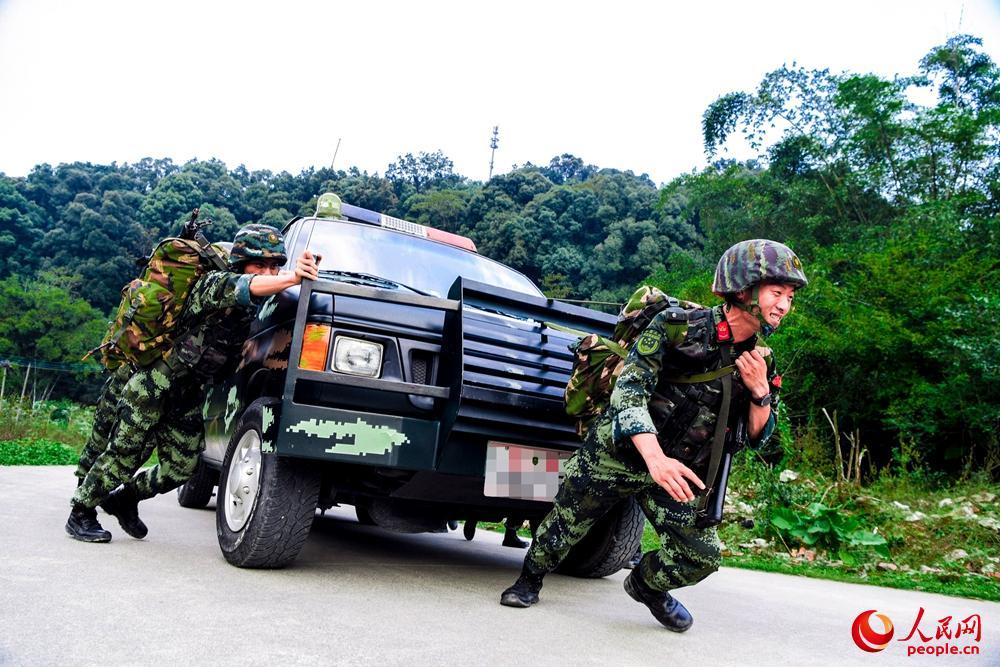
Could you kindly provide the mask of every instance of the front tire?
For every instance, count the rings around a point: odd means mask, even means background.
[[[200,458],[193,476],[177,489],[177,499],[180,506],[187,508],[202,509],[208,504],[219,479],[219,473],[207,466]]]
[[[593,526],[586,536],[573,547],[555,571],[563,574],[584,578],[601,578],[617,572],[627,564],[640,545],[645,523],[645,518],[640,508],[634,499],[628,498],[615,506]]]
[[[273,443],[273,433],[265,433],[262,425],[264,407],[276,412],[281,403],[273,399],[260,399],[249,406],[240,418],[224,458],[216,507],[217,531],[220,549],[228,562],[239,567],[256,568],[281,568],[292,562],[303,547],[314,517],[320,489],[320,475],[299,462],[263,451],[265,439]],[[272,419],[270,428],[278,420]]]

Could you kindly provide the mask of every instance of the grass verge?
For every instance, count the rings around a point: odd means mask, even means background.
[[[724,565],[734,567],[852,583],[919,591],[1000,602],[1000,589],[995,580],[982,575],[967,578],[957,574],[947,575],[943,578],[939,575],[927,575],[914,572],[885,571],[877,570],[858,572],[840,570],[832,567],[802,562],[755,556],[737,556],[724,558]]]
[[[39,438],[22,438],[15,440],[0,441],[0,465],[73,465],[77,463],[79,455],[76,451],[63,443]]]
[[[835,561],[818,560],[814,562],[790,558],[787,553],[771,553],[724,555],[723,566],[793,575],[851,583],[886,587],[995,601],[1000,601],[1000,589],[996,579],[985,575],[947,571],[940,573],[923,573],[915,571],[883,570],[869,565],[856,568],[847,568]],[[647,524],[642,539],[643,551],[656,550],[660,544],[658,538],[651,526]]]

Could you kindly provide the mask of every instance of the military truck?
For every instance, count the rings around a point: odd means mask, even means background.
[[[403,532],[445,532],[448,521],[499,521],[509,517],[535,524],[549,511],[566,460],[581,445],[572,420],[565,415],[562,394],[574,360],[568,347],[578,331],[612,333],[614,316],[548,299],[525,275],[477,253],[472,240],[341,202],[334,194],[322,195],[315,216],[294,218],[284,229],[289,258],[307,249],[320,256],[320,278],[271,297],[260,308],[235,374],[210,388],[203,410],[207,443],[195,476],[177,491],[183,507],[205,507],[218,485],[216,508],[218,542],[227,561],[239,567],[282,567],[292,562],[303,546],[317,511],[343,504],[354,505],[359,521]],[[612,510],[570,554],[560,571],[577,576],[602,577],[620,569],[637,549],[644,522],[640,509],[630,500]]]

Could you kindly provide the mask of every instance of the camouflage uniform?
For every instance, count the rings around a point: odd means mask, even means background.
[[[97,459],[107,448],[113,428],[117,420],[117,405],[125,385],[135,370],[131,365],[123,364],[112,371],[102,388],[101,394],[95,409],[92,431],[81,453],[76,474],[81,483]]]
[[[122,383],[124,371],[117,370],[109,380],[95,415],[95,427],[81,460],[79,471],[87,473],[73,497],[73,503],[93,508],[120,484],[130,483],[140,500],[174,489],[186,481],[194,471],[203,442],[202,407],[206,385],[211,379],[232,371],[256,310],[249,289],[252,275],[213,270],[200,278],[189,296],[178,325],[181,334],[163,359],[135,371]],[[156,448],[160,463],[131,478]],[[108,443],[103,452],[90,464],[90,460],[105,439]],[[113,413],[109,408],[114,401]]]
[[[670,378],[699,374],[719,369],[723,364],[716,326],[724,317],[721,305],[712,309],[700,308],[689,310],[687,331],[681,338],[665,312],[658,314],[633,344],[612,394],[609,406],[587,432],[582,448],[570,459],[552,511],[541,524],[525,560],[525,570],[539,575],[554,569],[569,551],[610,508],[626,497],[634,497],[661,538],[660,550],[647,553],[640,562],[640,576],[652,589],[664,591],[696,583],[719,568],[720,547],[715,528],[695,528],[695,503],[676,502],[652,480],[644,461],[629,437],[638,433],[655,433],[665,453],[689,466],[703,481],[707,471],[715,427],[722,400],[721,379],[695,384],[672,383]],[[746,442],[745,429],[735,428],[749,414],[749,391],[735,378],[732,385],[730,428],[743,437],[736,445],[761,444],[774,431],[778,387],[772,383],[772,412],[760,437],[753,443]],[[733,346],[731,359],[755,346],[756,336]],[[774,358],[767,354],[768,379],[775,379]]]

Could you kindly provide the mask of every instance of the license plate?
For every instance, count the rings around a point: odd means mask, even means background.
[[[484,496],[544,501],[553,501],[564,474],[565,461],[571,456],[571,452],[532,448],[500,442],[490,441],[487,447]]]

